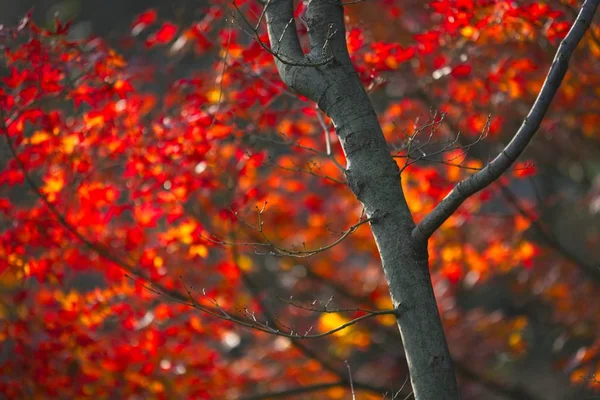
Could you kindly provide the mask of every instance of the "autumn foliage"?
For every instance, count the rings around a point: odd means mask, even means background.
[[[26,16],[18,26],[1,28],[0,158],[0,396],[7,398],[80,398],[235,399],[301,387],[316,387],[297,398],[350,398],[352,383],[360,398],[379,399],[401,389],[388,384],[407,374],[393,316],[368,314],[391,306],[378,255],[360,205],[344,183],[344,157],[332,126],[313,103],[293,93],[280,81],[271,54],[260,45],[269,42],[263,28],[251,35],[263,8],[258,2],[236,1],[236,5],[211,1],[201,19],[188,26],[175,23],[151,9],[138,16],[116,44],[100,37],[72,40],[69,24],[58,20],[53,28],[42,28]],[[595,24],[575,54],[571,69],[535,142],[510,173],[463,205],[430,240],[431,273],[464,398],[482,398],[498,392],[512,398],[548,398],[540,380],[552,373],[560,389],[599,389],[593,375],[600,372],[600,273],[598,269],[600,233],[591,221],[599,210],[598,155],[600,132],[600,28]],[[480,168],[510,139],[540,89],[557,45],[571,26],[578,1],[443,0],[424,3],[380,0],[381,8],[362,3],[348,5],[347,43],[355,66],[378,111],[382,127],[400,168],[409,207],[419,221],[459,182]],[[573,229],[585,232],[576,251],[561,241],[567,227],[553,224],[553,210],[565,204],[591,216]],[[548,368],[542,373],[530,372],[534,361]],[[555,184],[541,194],[535,190],[546,181]],[[568,193],[555,189],[559,181],[573,190]],[[302,17],[305,6],[300,2],[295,13]],[[551,341],[538,356],[541,340]]]

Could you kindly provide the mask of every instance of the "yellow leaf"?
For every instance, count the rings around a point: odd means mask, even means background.
[[[392,69],[396,69],[398,66],[399,65],[395,57],[391,55],[387,57],[386,56],[385,62],[386,66],[387,66]]]
[[[197,223],[192,220],[188,220],[190,221],[185,222],[177,227],[177,235],[182,243],[188,244],[192,243],[193,239],[192,234],[197,227]]]
[[[40,144],[41,143],[48,140],[50,136],[47,132],[41,131],[36,131],[32,136],[29,141],[32,145]]]
[[[120,79],[116,81],[113,86],[116,90],[120,90],[121,89],[124,87],[126,82]]]
[[[46,183],[44,187],[44,191],[47,193],[56,193],[60,191],[64,186],[64,180],[59,176],[53,176],[46,179]]]
[[[102,126],[104,123],[104,116],[101,114],[97,114],[91,117],[89,113],[84,114],[84,119],[85,125],[87,129],[91,129],[95,127]]]
[[[23,266],[23,271],[26,277],[27,276],[31,276],[31,268],[29,263],[25,263]]]
[[[117,67],[117,68],[126,66],[126,62],[124,60],[122,56],[121,56],[115,51],[111,49],[109,52],[110,57],[108,59],[108,64],[111,66]]]
[[[509,337],[509,346],[514,349],[518,349],[522,347],[523,341],[523,340],[522,336],[520,332],[513,332]]]
[[[230,46],[229,50],[228,51],[230,57],[233,58],[239,58],[241,57],[243,53],[243,49],[239,47]],[[223,49],[220,53],[222,59],[226,57],[227,51]]]
[[[505,244],[500,242],[496,242],[489,246],[485,253],[487,258],[495,264],[499,264],[505,261],[510,253],[510,249]]]
[[[535,248],[532,243],[528,242],[525,242],[520,245],[518,250],[517,252],[519,257],[523,259],[527,259],[533,257],[535,254]]]
[[[194,256],[198,256],[202,258],[206,258],[208,254],[208,251],[205,245],[194,245],[189,247],[189,255]]]
[[[187,190],[185,187],[181,186],[178,187],[170,191],[173,193],[177,199],[183,199],[185,198],[187,194]]]
[[[221,100],[223,99],[222,92],[218,89],[212,89],[207,92],[206,95],[209,102],[215,104],[213,103],[218,103],[221,98]]]
[[[75,134],[65,136],[62,140],[62,148],[63,152],[67,154],[71,154],[72,153],[79,142],[79,136]]]
[[[348,320],[344,318],[340,315],[336,313],[332,313],[328,314],[323,314],[319,320],[320,327],[324,331],[329,331],[335,329],[348,322]],[[347,335],[351,329],[351,326],[341,330],[334,333],[333,335],[341,337]]]
[[[453,246],[447,246],[442,249],[442,257],[443,261],[447,263],[459,260],[462,256],[462,250],[461,246],[457,245]]]
[[[237,263],[241,270],[248,272],[252,271],[252,261],[250,257],[246,255],[242,255],[238,257]]]
[[[59,170],[54,172],[50,173],[50,175],[44,178],[44,185],[42,188],[42,192],[46,194],[49,201],[54,201],[56,198],[56,194],[60,192],[63,188],[65,184],[64,172]]]
[[[470,39],[477,36],[478,34],[478,30],[472,26],[467,26],[461,29],[461,35],[466,38]]]

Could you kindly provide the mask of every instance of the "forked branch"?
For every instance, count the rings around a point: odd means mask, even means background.
[[[271,46],[262,40],[259,29],[262,22],[271,4],[276,2],[276,0],[267,0],[264,5],[257,23],[253,25],[244,15],[236,3],[232,1],[232,6],[237,13],[231,17],[234,22],[237,15],[245,25],[239,25],[240,29],[254,39],[261,47],[272,55],[275,59],[284,64],[289,66],[304,67],[314,67],[324,65],[330,62],[334,58],[330,56],[315,62],[311,61],[306,61],[306,57],[299,58],[298,50],[292,42],[289,42],[289,32],[296,36],[296,29],[293,17],[289,18],[282,27],[281,34],[277,37],[270,36]],[[287,43],[282,43],[285,37]],[[289,55],[287,49],[291,50]],[[285,51],[281,51],[282,47]],[[285,47],[289,45],[292,47]]]

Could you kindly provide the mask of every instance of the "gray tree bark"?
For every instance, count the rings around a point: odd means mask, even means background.
[[[339,0],[309,0],[306,14],[306,22],[309,29],[310,52],[305,55],[300,45],[293,16],[293,0],[268,0],[265,5],[266,19],[272,52],[281,78],[290,88],[314,101],[332,119],[346,158],[346,179],[351,190],[365,208],[378,249],[394,307],[398,310],[397,321],[403,342],[415,400],[450,400],[459,398],[455,374],[433,291],[428,264],[427,241],[429,236],[446,220],[467,197],[491,183],[507,169],[522,151],[537,128],[545,112],[535,107],[548,106],[564,75],[570,54],[589,25],[599,0],[586,1],[573,28],[561,46],[552,68],[560,69],[547,80],[555,90],[542,90],[542,101],[537,101],[524,125],[527,135],[518,133],[505,152],[467,183],[459,183],[455,189],[417,229],[402,190],[400,171],[389,151],[375,112],[352,64],[346,47],[343,7]]]

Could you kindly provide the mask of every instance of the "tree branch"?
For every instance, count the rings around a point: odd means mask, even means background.
[[[276,60],[285,65],[300,67],[319,66],[324,65],[331,61],[333,57],[323,58],[315,62],[308,61],[304,56],[298,41],[295,24],[293,17],[293,3],[289,2],[292,6],[292,13],[290,18],[285,20],[279,20],[279,24],[274,25],[280,35],[269,35],[271,47],[261,39],[259,31],[260,24],[270,6],[275,1],[267,0],[264,6],[258,21],[254,27],[244,16],[242,12],[238,6],[232,1],[232,5],[251,32],[247,32],[240,24],[240,28],[251,36],[259,45],[273,56]],[[290,7],[286,2],[279,7]],[[283,14],[287,17],[287,8]],[[283,53],[279,50],[285,49]],[[290,37],[290,32],[294,34]]]
[[[539,95],[521,126],[511,141],[497,157],[493,160],[482,170],[457,184],[453,190],[413,229],[412,235],[415,240],[424,241],[428,238],[446,221],[467,198],[486,187],[500,177],[518,158],[531,140],[538,129],[568,69],[569,61],[572,53],[591,24],[600,0],[585,0],[576,20],[565,38],[560,45]]]
[[[403,341],[415,397],[423,400],[458,399],[458,390],[451,358],[441,323],[431,283],[426,246],[411,239],[415,225],[400,183],[400,170],[390,153],[375,111],[349,56],[346,44],[343,9],[340,0],[310,0],[305,15],[311,51],[306,56],[310,61],[322,59],[324,54],[333,54],[333,61],[319,67],[299,67],[277,63],[281,79],[295,91],[316,102],[319,107],[332,121],[346,158],[345,176],[354,195],[363,204],[367,218],[373,218],[370,225],[380,256],[394,307],[402,306],[402,311],[396,317]],[[290,17],[279,15],[282,20]]]
[[[280,76],[287,86],[298,93],[316,102],[327,89],[327,83],[318,67],[330,63],[336,56],[336,52],[332,50],[328,40],[337,32],[330,32],[327,38],[327,45],[322,48],[323,52],[317,55],[312,50],[310,55],[305,55],[300,44],[293,13],[293,0],[269,0],[265,13],[269,39],[272,51],[280,56],[274,58]],[[332,56],[326,57],[324,52],[330,48]],[[311,37],[311,48],[313,43]]]
[[[294,10],[293,0],[269,0],[264,7],[268,29],[269,38],[272,51],[296,63],[301,62],[304,58],[304,54],[301,47],[297,33],[295,21],[293,15],[293,8]],[[283,59],[275,58],[280,63],[284,63]]]

